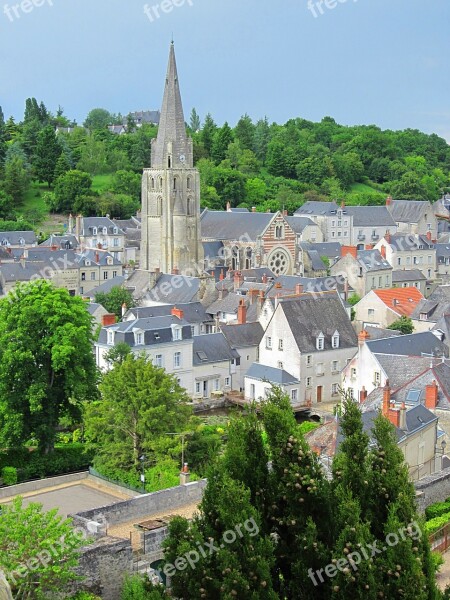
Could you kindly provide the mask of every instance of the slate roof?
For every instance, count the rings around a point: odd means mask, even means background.
[[[307,226],[313,225],[317,227],[317,224],[313,220],[308,217],[304,216],[295,216],[291,217],[285,216],[284,218],[289,225],[297,234],[301,234]]]
[[[85,306],[86,304],[86,308],[91,315],[93,315],[95,314],[97,310],[102,309],[106,312],[107,312],[105,308],[101,304],[93,302],[87,303],[86,301]]]
[[[445,314],[450,311],[450,285],[441,285],[436,288],[428,298],[420,301],[411,317],[413,319],[420,319],[420,315],[423,313],[427,315],[427,321],[436,322]]]
[[[402,316],[410,317],[413,313],[418,304],[423,297],[422,293],[418,289],[413,286],[409,287],[403,288],[377,289],[373,290],[373,292],[385,305],[398,314]]]
[[[294,215],[325,215],[330,216],[336,213],[339,207],[335,202],[308,201],[295,211]]]
[[[392,283],[400,283],[412,281],[426,281],[426,278],[420,270],[416,269],[410,270],[394,270],[392,273]]]
[[[326,256],[330,259],[334,261],[341,257],[341,244],[338,242],[326,242],[320,243],[300,242],[299,246],[302,250],[310,252],[311,251],[315,251],[321,256]]]
[[[450,244],[438,243],[435,245],[436,249],[436,253],[438,264],[445,264],[445,260],[446,258],[450,258]]]
[[[81,227],[80,234],[84,237],[96,237],[102,234],[102,230],[105,226],[107,229],[107,235],[124,235],[124,232],[118,227],[118,234],[113,234],[114,230],[117,226],[110,218],[106,217],[85,217],[81,219]],[[98,230],[96,234],[92,233],[94,228]],[[75,233],[76,225],[74,228],[71,233]]]
[[[431,332],[426,332],[416,333],[395,337],[391,337],[387,339],[369,340],[366,343],[372,353],[377,354],[392,354],[408,356],[417,356],[428,355],[441,356],[443,355],[448,356],[448,348]]]
[[[137,111],[130,113],[136,124],[140,125],[143,124],[151,124],[158,125],[160,121],[160,110],[149,110],[147,111]],[[128,117],[124,119],[124,124],[127,124]]]
[[[239,358],[240,356],[238,352],[232,348],[230,346],[227,340],[222,333],[214,333],[216,334],[211,334],[193,337],[193,365],[198,366],[210,363],[228,361]]]
[[[371,340],[384,338],[395,337],[402,334],[400,331],[381,328],[370,326],[365,326],[364,328],[369,334]]]
[[[213,211],[206,209],[201,216],[201,235],[203,240],[238,240],[242,237],[255,241],[265,230],[275,216],[273,213],[239,213],[224,211]]]
[[[219,257],[219,253],[220,253],[224,247],[223,243],[220,241],[214,241],[210,242],[202,242],[204,252],[204,256],[205,260],[212,260],[219,259],[221,262],[221,264],[224,264],[224,259],[223,255]]]
[[[388,209],[396,223],[403,222],[410,224],[411,223],[418,223],[426,211],[433,212],[430,203],[426,201],[398,200],[393,200],[388,207]]]
[[[325,292],[315,295],[307,293],[293,298],[280,298],[278,310],[283,310],[300,352],[317,353],[316,340],[321,331],[324,335],[324,350],[332,350],[331,339],[334,333],[338,330],[340,338],[339,348],[357,348],[358,340],[347,313],[337,292]]]
[[[24,267],[21,263],[4,263],[0,265],[0,273],[1,279],[3,279],[5,283],[24,282],[30,281],[33,276],[39,276],[40,279],[50,279],[52,274],[48,272],[48,270],[43,268],[43,263],[38,263],[26,262]]]
[[[184,315],[183,316],[184,321],[191,324],[209,322],[211,319],[200,302],[191,302],[193,303],[188,303],[164,305],[160,305],[148,307],[137,307],[129,309],[125,315],[123,320],[132,319],[130,318],[138,319],[155,317],[171,315],[171,312],[174,307],[183,311]]]
[[[248,208],[241,208],[235,207],[237,208],[230,208],[228,212],[241,213],[246,213],[250,212]]]
[[[419,249],[419,246],[423,246],[422,250],[430,250],[435,248],[435,244],[424,235],[402,234],[397,233],[390,235],[390,241],[389,243],[392,248],[397,251],[414,251]]]
[[[146,293],[145,298],[147,300],[162,303],[172,304],[187,303],[197,301],[197,297],[200,287],[200,278],[188,277],[182,275],[162,274],[154,287]]]
[[[311,251],[307,251],[307,253],[309,257],[311,265],[311,269],[314,271],[326,271],[327,267],[316,250],[309,250]]]
[[[233,314],[237,314],[237,312],[240,301],[244,299],[247,307],[247,321],[252,322],[257,320],[257,301],[251,304],[248,298],[239,294],[232,292],[228,292],[222,299],[218,299],[207,307],[206,312],[211,315],[216,315],[220,313]]]
[[[267,366],[257,363],[253,363],[250,367],[245,376],[245,377],[262,381],[266,381],[274,384],[283,385],[287,385],[299,383],[299,382],[295,377],[284,370]]]
[[[307,278],[298,276],[291,276],[283,275],[276,278],[273,285],[267,295],[269,298],[276,297],[279,293],[283,296],[288,295],[295,294],[296,285],[299,284],[303,285],[303,292],[315,293],[336,290],[340,293],[344,293],[344,285],[341,278],[332,276],[324,277]],[[277,284],[282,286],[277,288]]]
[[[363,268],[367,272],[385,270],[392,270],[392,266],[387,260],[382,257],[381,253],[377,250],[371,249],[373,250],[361,250],[357,252],[357,261]]]
[[[4,246],[11,245],[11,246],[30,245],[37,245],[37,240],[36,235],[34,231],[19,231],[13,232],[5,231],[7,232],[0,231],[0,244]],[[22,239],[24,243],[20,244]]]
[[[221,330],[223,334],[232,348],[244,348],[254,346],[258,346],[264,334],[264,330],[259,322],[252,322],[254,323],[222,325]]]
[[[123,322],[117,324],[102,328],[98,339],[99,344],[107,344],[107,331],[111,330],[115,331],[115,344],[122,342],[127,344],[131,347],[155,346],[168,343],[173,342],[172,325],[182,325],[182,340],[192,340],[192,335],[191,326],[184,321],[172,316],[157,317],[144,319],[139,319],[135,321]],[[135,342],[134,330],[142,330],[144,334],[144,344],[137,346]],[[179,340],[173,343],[179,344]]]
[[[356,227],[395,227],[396,223],[386,206],[346,206],[345,210],[348,214],[353,216],[353,226]]]
[[[62,249],[75,249],[79,244],[77,239],[75,235],[70,234],[59,236],[61,235],[54,235],[52,234],[49,238],[40,244],[39,243],[39,247],[49,247],[55,245]]]
[[[375,357],[389,380],[392,389],[399,388],[430,368],[431,360],[429,357],[412,356],[385,354],[375,354]]]
[[[126,276],[119,276],[106,280],[105,282],[93,289],[88,292],[84,293],[83,296],[91,298],[94,298],[97,293],[107,293],[114,287],[122,287],[126,280]]]

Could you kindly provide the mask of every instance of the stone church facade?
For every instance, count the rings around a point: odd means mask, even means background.
[[[172,42],[170,51],[160,123],[157,138],[152,141],[151,167],[144,170],[142,181],[142,229],[141,268],[148,271],[168,273],[177,272],[182,274],[195,276],[201,274],[203,263],[203,251],[200,236],[200,179],[198,170],[194,168],[192,139],[187,136],[178,78],[174,47]]]

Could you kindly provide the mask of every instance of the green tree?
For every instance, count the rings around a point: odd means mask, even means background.
[[[84,126],[92,131],[97,130],[103,130],[109,125],[113,124],[113,116],[110,112],[105,109],[101,108],[96,108],[91,110],[88,114],[84,123]]]
[[[92,194],[92,180],[89,174],[76,170],[71,170],[58,178],[55,183],[54,192],[54,201],[49,208],[55,212],[75,212],[76,204],[78,199]]]
[[[15,203],[13,197],[9,195],[0,188],[0,219],[7,219],[11,218],[14,214]]]
[[[253,145],[253,150],[258,160],[264,164],[266,160],[267,150],[268,145],[270,140],[270,127],[266,116],[264,119],[260,119],[256,124],[254,132]]]
[[[264,181],[258,178],[248,179],[245,184],[246,188],[246,201],[252,205],[250,206],[256,206],[263,203],[267,197],[268,193],[267,186]]]
[[[76,167],[81,171],[88,172],[91,176],[108,173],[107,146],[105,142],[97,139],[92,135],[87,138],[87,140],[81,150],[80,158]]]
[[[0,522],[0,563],[5,571],[15,598],[32,598],[43,600],[63,591],[66,586],[77,578],[75,570],[78,564],[79,550],[87,541],[74,532],[70,520],[62,518],[58,513],[58,509],[53,509],[47,512],[42,511],[42,504],[31,503],[24,507],[22,497],[16,497],[11,503],[3,506]],[[32,563],[31,569],[26,567]],[[0,596],[2,597],[0,584]]]
[[[54,182],[60,177],[64,175],[71,170],[71,165],[69,160],[66,154],[62,152],[59,157],[56,163],[54,173]]]
[[[400,331],[403,335],[413,333],[414,329],[414,325],[410,317],[402,316],[392,323],[388,328],[389,329],[396,330]]]
[[[201,123],[200,118],[195,108],[193,108],[191,112],[190,117],[189,126],[193,134],[199,131],[201,127]]]
[[[155,367],[147,357],[130,354],[121,362],[115,363],[113,368],[104,375],[100,386],[101,400],[87,405],[85,412],[86,437],[97,450],[94,465],[105,473],[128,472],[138,481],[140,469],[140,458],[143,454],[154,457],[158,447],[158,438],[169,432],[182,431],[191,415],[191,409],[188,405],[189,399],[184,389],[180,387],[175,377],[169,375],[161,368]]]
[[[92,331],[91,318],[81,298],[70,296],[67,290],[54,288],[52,284],[41,280],[24,285],[17,285],[13,293],[0,302],[0,421],[1,443],[7,446],[17,446],[34,436],[38,441],[39,450],[46,454],[53,451],[56,437],[56,429],[62,416],[79,419],[81,402],[96,396],[97,373],[92,350]]]
[[[113,286],[109,292],[99,292],[95,294],[95,302],[100,304],[110,313],[114,313],[118,318],[122,318],[122,308],[125,303],[127,309],[135,307],[136,303],[130,291],[122,287],[116,286]]]
[[[219,129],[215,132],[211,152],[211,158],[217,165],[225,159],[229,144],[233,141],[233,133],[230,127],[226,121],[222,128]]]
[[[141,175],[128,170],[119,170],[114,174],[110,188],[113,193],[118,194],[124,194],[130,196],[137,201],[140,201],[141,197]]]
[[[5,163],[3,188],[6,194],[13,198],[15,205],[19,205],[23,202],[27,190],[29,186],[29,175],[25,167],[24,161],[18,156],[14,156]]]
[[[62,150],[53,127],[50,125],[44,128],[39,134],[35,151],[33,164],[35,174],[38,180],[47,183],[50,188],[55,178],[55,171],[58,160],[61,155]]]
[[[212,149],[216,132],[217,132],[217,126],[214,121],[210,113],[208,113],[205,118],[205,120],[201,132],[201,140],[208,157],[211,158],[212,156]]]
[[[392,182],[391,187],[391,192],[394,197],[398,199],[411,200],[427,200],[427,189],[421,182],[419,175],[415,171],[410,171],[402,175],[399,181]]]
[[[239,141],[242,148],[253,151],[254,145],[255,126],[252,121],[252,120],[248,114],[241,117],[236,126],[234,132],[235,139]]]
[[[124,342],[119,342],[107,352],[104,356],[105,361],[107,362],[111,369],[115,364],[120,364],[124,362],[124,361],[131,352],[130,346]]]
[[[5,125],[4,114],[0,105],[0,171],[5,159],[7,146],[6,145],[6,127]]]

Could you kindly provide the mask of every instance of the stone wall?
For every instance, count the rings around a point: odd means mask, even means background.
[[[110,505],[78,513],[77,515],[73,515],[75,525],[83,527],[83,523],[87,521],[97,521],[101,522],[106,521],[108,527],[115,526],[134,519],[138,520],[160,512],[165,512],[169,513],[185,505],[200,501],[206,484],[206,480],[198,481],[152,493],[142,495],[135,498]]]
[[[445,501],[450,495],[450,467],[444,470],[423,478],[415,483],[416,496],[419,512],[423,513],[427,507],[434,503]]]
[[[0,488],[0,500],[11,497],[21,495],[32,492],[61,485],[66,485],[69,483],[80,482],[88,477],[88,471],[84,472],[80,472],[72,474],[36,480],[20,484],[13,485]]]

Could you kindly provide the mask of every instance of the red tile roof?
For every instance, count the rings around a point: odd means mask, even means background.
[[[416,287],[407,287],[405,288],[397,288],[373,290],[376,295],[392,310],[401,316],[405,316],[409,317],[411,316],[420,300],[424,298],[421,292]]]

